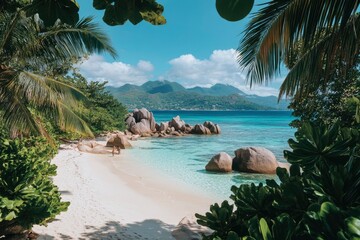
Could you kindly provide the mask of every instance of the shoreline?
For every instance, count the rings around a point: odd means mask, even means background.
[[[235,110],[237,109],[231,109],[227,110],[225,109],[221,110],[217,109],[206,109],[208,110],[200,109],[186,109],[172,110],[166,109],[161,110],[157,109],[148,109],[149,111],[154,112],[293,112],[292,110],[282,109],[284,110],[278,109],[259,110],[251,110],[241,109]],[[128,112],[131,113],[131,111]]]
[[[171,232],[183,217],[190,216],[196,213],[204,214],[217,199],[213,199],[201,193],[194,188],[167,176],[136,161],[131,161],[128,153],[131,149],[122,150],[120,155],[103,154],[99,155],[79,152],[74,150],[60,150],[52,162],[58,166],[57,174],[54,178],[54,183],[59,187],[63,200],[71,203],[67,212],[62,213],[46,227],[42,226],[34,226],[33,231],[40,235],[38,239],[111,239],[115,238],[126,239],[173,239]]]

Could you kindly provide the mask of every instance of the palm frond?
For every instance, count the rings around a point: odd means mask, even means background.
[[[284,95],[289,96],[294,96],[297,92],[297,97],[301,97],[302,95],[307,93],[316,86],[323,86],[327,83],[327,79],[343,69],[338,68],[339,64],[335,67],[336,63],[342,63],[344,70],[353,64],[352,60],[356,58],[359,54],[360,46],[360,39],[354,32],[360,32],[360,15],[356,14],[344,28],[334,28],[333,32],[328,32],[320,38],[318,42],[306,49],[304,44],[302,47],[304,52],[299,58],[286,77],[280,88],[279,98]],[[329,64],[323,64],[327,60]]]
[[[36,134],[41,132],[39,127],[33,115],[28,108],[26,103],[20,99],[16,96],[12,96],[7,99],[1,99],[0,105],[3,112],[3,119],[4,123],[8,128],[12,132],[21,132],[27,134],[31,133]]]
[[[46,134],[44,127],[34,112],[39,111],[53,120],[65,131],[76,131],[92,137],[90,129],[77,113],[80,99],[86,99],[83,93],[69,85],[49,77],[39,75],[52,66],[62,65],[73,59],[77,59],[87,54],[105,52],[115,57],[116,53],[106,35],[92,22],[92,18],[85,18],[74,26],[59,24],[50,29],[42,29],[41,23],[37,17],[27,17],[19,10],[15,15],[0,12],[0,106],[4,113],[4,121],[12,131]]]
[[[79,117],[79,115],[72,111],[67,105],[62,102],[58,101],[58,114],[57,118],[59,123],[60,128],[66,131],[76,132],[80,133],[89,137],[94,137],[93,133],[83,119]]]
[[[63,99],[61,100],[71,106],[76,106],[78,100],[86,100],[86,96],[79,90],[70,85],[52,78],[25,71],[24,71],[19,74],[19,80],[17,83],[18,87],[18,91],[22,91],[29,101],[39,106],[44,104],[49,105],[56,105],[58,99]]]
[[[238,59],[241,67],[248,71],[248,78],[251,84],[267,82],[279,73],[282,62],[286,53],[290,51],[294,43],[300,40],[304,41],[306,47],[310,47],[318,41],[320,29],[332,32],[335,27],[340,26],[340,30],[348,23],[350,18],[357,11],[359,4],[359,0],[338,0],[334,1],[324,0],[273,0],[263,5],[264,7],[256,14],[245,30],[244,40],[240,45],[238,49]],[[349,53],[350,59],[345,59],[351,62],[354,53]]]
[[[92,18],[85,18],[75,25],[74,27],[70,26],[58,25],[47,31],[40,34],[37,45],[29,46],[29,49],[33,49],[33,51],[29,52],[30,56],[35,56],[40,53],[50,62],[64,61],[68,61],[69,59],[81,57],[88,54],[106,52],[110,54],[111,56],[116,57],[116,50],[111,46],[109,38],[100,30],[96,24],[92,23]]]
[[[79,91],[73,87],[64,83],[55,80],[48,77],[45,77],[28,72],[12,72],[12,78],[9,72],[5,77],[1,78],[2,74],[0,74],[0,96],[1,107],[4,112],[4,121],[11,131],[30,133],[39,133],[43,135],[47,134],[36,120],[34,116],[28,108],[32,106],[38,109],[44,114],[50,117],[65,131],[75,131],[92,137],[92,134],[89,128],[83,120],[70,108],[77,109],[79,99],[85,99],[85,96]]]

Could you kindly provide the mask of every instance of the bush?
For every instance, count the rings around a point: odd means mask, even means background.
[[[106,90],[106,86],[107,82],[103,82],[93,81],[88,82],[80,73],[74,73],[66,77],[65,81],[69,83],[81,91],[87,97],[87,101],[83,102],[83,108],[81,112],[82,117],[88,124],[91,130],[96,134],[101,133],[105,131],[120,130],[125,130],[125,117],[128,112],[125,106],[117,100]]]
[[[359,130],[340,128],[338,122],[329,127],[309,123],[305,123],[295,135],[297,140],[288,140],[292,151],[285,151],[285,157],[292,165],[289,173],[284,169],[278,167],[277,172],[280,181],[267,180],[265,185],[245,184],[238,187],[233,186],[230,198],[234,201],[232,205],[225,201],[220,206],[216,204],[210,207],[210,211],[204,215],[196,214],[198,223],[214,230],[214,234],[203,239],[264,239],[268,240],[305,239],[360,239],[360,151]]]
[[[34,137],[20,140],[20,139],[11,140],[0,137],[0,236],[5,235],[18,234],[24,229],[29,229],[35,224],[44,224],[52,219],[61,212],[66,210],[69,204],[68,202],[61,202],[61,198],[58,189],[52,182],[51,177],[56,175],[56,166],[50,163],[50,159],[56,154],[56,148],[48,144],[44,138]]]

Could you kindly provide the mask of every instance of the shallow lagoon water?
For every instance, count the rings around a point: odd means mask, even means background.
[[[171,177],[179,180],[186,184],[198,187],[199,191],[203,191],[210,196],[220,199],[228,198],[231,193],[230,189],[232,185],[239,185],[245,183],[256,183],[263,182],[268,178],[274,178],[274,176],[266,175],[239,173],[220,174],[218,173],[209,173],[205,171],[205,166],[212,156],[220,152],[227,152],[230,156],[234,156],[234,151],[240,147],[251,146],[259,146],[267,148],[273,152],[279,161],[285,161],[283,158],[283,149],[289,149],[287,142],[288,139],[293,137],[295,130],[288,125],[293,118],[291,112],[285,111],[170,111],[153,111],[156,122],[169,121],[173,117],[178,115],[187,123],[193,125],[207,121],[211,121],[220,125],[222,131],[220,135],[203,136],[199,135],[194,135],[182,137],[160,138],[148,138],[140,141],[135,148],[130,151],[133,161],[138,161],[142,164],[158,170]]]

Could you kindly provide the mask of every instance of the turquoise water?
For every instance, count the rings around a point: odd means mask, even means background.
[[[173,117],[178,115],[187,123],[193,125],[207,121],[211,121],[220,125],[222,131],[220,135],[203,136],[201,135],[194,135],[182,137],[164,138],[149,138],[142,141],[140,145],[131,151],[137,161],[139,161],[143,164],[153,167],[174,178],[180,180],[186,184],[190,184],[197,187],[211,196],[223,199],[227,198],[230,194],[230,187],[233,185],[238,185],[242,183],[257,182],[263,181],[267,178],[274,178],[274,176],[242,173],[219,174],[209,173],[204,170],[207,163],[215,154],[223,151],[233,156],[236,149],[247,146],[258,146],[265,147],[272,151],[279,161],[285,161],[283,158],[283,150],[288,148],[287,140],[293,136],[295,130],[287,126],[292,119],[291,112],[285,111],[170,111],[153,111],[156,122],[169,121]]]

